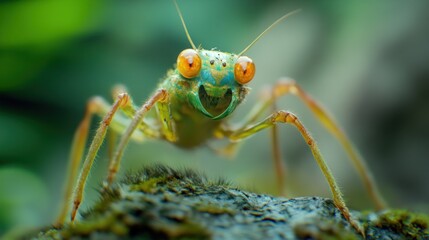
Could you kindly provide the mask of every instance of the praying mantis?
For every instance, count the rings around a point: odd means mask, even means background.
[[[224,149],[231,150],[240,142],[265,129],[272,129],[273,159],[276,166],[282,166],[277,132],[278,125],[291,125],[298,130],[309,147],[331,190],[334,203],[348,222],[364,236],[364,229],[352,217],[340,190],[315,141],[301,121],[295,114],[285,110],[274,111],[263,119],[263,114],[269,110],[280,97],[290,94],[295,95],[304,102],[326,129],[338,139],[350,157],[377,209],[383,209],[385,204],[364,162],[340,127],[328,113],[294,81],[279,80],[272,88],[263,92],[262,97],[240,124],[228,125],[228,118],[249,93],[248,83],[253,80],[256,68],[252,59],[244,55],[263,35],[277,24],[291,15],[301,11],[297,10],[283,16],[274,22],[243,50],[237,54],[229,53],[216,50],[207,50],[196,46],[191,38],[181,12],[175,0],[174,2],[191,48],[183,50],[178,56],[175,68],[168,71],[165,78],[149,98],[140,106],[136,106],[131,97],[123,86],[116,86],[113,91],[115,99],[112,105],[99,96],[89,100],[83,119],[77,129],[72,144],[64,204],[56,222],[57,227],[63,225],[69,213],[71,222],[75,220],[79,207],[83,200],[85,184],[98,151],[105,139],[107,131],[120,135],[120,139],[110,160],[108,173],[104,188],[110,188],[120,167],[121,160],[126,147],[130,140],[141,141],[148,139],[155,139],[168,142],[182,148],[190,149],[207,144],[210,139],[225,139],[230,142]],[[102,120],[92,140],[85,158],[83,158],[91,120],[94,115],[102,116]],[[283,191],[284,170],[280,168],[275,171],[280,191]],[[72,205],[71,213],[68,204],[71,199]]]

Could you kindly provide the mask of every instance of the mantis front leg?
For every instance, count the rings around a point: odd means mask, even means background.
[[[78,179],[73,198],[73,207],[71,215],[71,221],[74,221],[79,207],[83,198],[83,192],[86,182],[89,173],[96,155],[105,137],[107,129],[114,115],[120,106],[127,106],[128,96],[127,94],[122,94],[118,96],[118,100],[114,103],[111,109],[103,119],[91,144]],[[114,175],[117,171],[120,160],[124,149],[134,132],[144,116],[153,106],[157,102],[165,99],[167,95],[166,90],[162,89],[156,92],[136,113],[132,121],[122,136],[117,149],[110,165],[108,179],[113,179]]]
[[[322,124],[341,144],[349,156],[351,161],[358,173],[371,199],[378,210],[384,209],[386,207],[386,203],[382,197],[374,180],[364,161],[349,139],[344,132],[324,108],[300,87],[295,81],[282,79],[275,84],[271,89],[267,89],[263,92],[261,101],[259,103],[247,116],[241,126],[247,126],[253,123],[271,106],[272,106],[279,97],[289,94],[295,95],[301,99],[312,112],[315,116]],[[274,148],[275,161],[278,161],[279,150]],[[278,144],[278,141],[275,135],[275,130],[273,130],[273,144]],[[280,176],[279,181],[284,177]]]
[[[241,129],[236,132],[231,134],[229,137],[232,141],[238,141],[248,137],[264,129],[275,126],[278,123],[284,123],[293,125],[297,128],[308,145],[309,146],[318,165],[325,177],[329,185],[330,189],[332,193],[334,202],[337,207],[350,224],[364,236],[364,231],[358,223],[352,218],[349,210],[346,205],[341,192],[335,180],[331,171],[324,160],[316,143],[307,130],[295,115],[289,112],[283,111],[277,111],[269,116],[264,120],[254,125],[249,126]]]
[[[92,152],[97,151],[106,132],[107,128],[111,123],[115,114],[120,107],[125,105],[128,103],[129,97],[125,92],[117,95],[115,103],[111,106],[100,97],[95,97],[90,100],[87,105],[83,120],[81,122],[76,130],[73,140],[72,146],[69,159],[69,164],[67,172],[67,177],[65,187],[64,201],[60,209],[60,212],[54,225],[58,227],[62,226],[64,224],[66,216],[69,210],[68,205],[73,192],[73,188],[84,151],[88,136],[89,128],[92,116],[95,114],[104,114],[105,116],[101,123],[93,142],[91,146]],[[115,125],[120,128],[121,122],[117,121]],[[92,165],[92,161],[85,161],[87,165]]]
[[[110,163],[108,176],[107,181],[108,186],[111,185],[117,172],[118,172],[121,159],[124,151],[133,133],[138,126],[142,120],[144,116],[157,102],[162,102],[160,103],[166,102],[168,94],[165,89],[160,89],[147,101],[146,101],[138,111],[136,111],[135,115],[132,121],[122,136],[119,142],[118,146],[112,159]]]
[[[105,137],[107,129],[111,122],[115,114],[120,107],[126,105],[128,98],[128,94],[124,93],[118,96],[117,99],[105,116],[101,122],[99,127],[97,130],[89,149],[79,176],[77,185],[75,190],[74,203],[74,207],[72,212],[71,219],[73,221],[76,215],[77,209],[81,202],[83,195],[83,190],[90,170],[94,161],[96,155]],[[83,149],[82,149],[73,161],[78,161],[82,153]],[[85,116],[83,123],[89,124],[89,120]],[[84,135],[88,134],[87,133],[87,127],[86,129]],[[84,144],[86,140],[84,141],[80,141]]]

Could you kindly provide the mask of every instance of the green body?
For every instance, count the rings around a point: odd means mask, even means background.
[[[276,111],[261,121],[257,122],[258,117],[279,97],[291,93],[301,98],[331,133],[339,139],[351,157],[375,203],[381,208],[384,204],[362,161],[353,149],[351,144],[329,115],[294,82],[280,81],[272,88],[272,92],[267,92],[265,98],[250,111],[244,122],[234,129],[227,128],[221,120],[230,115],[243,100],[249,91],[245,84],[252,80],[255,70],[252,60],[242,55],[270,28],[295,11],[280,18],[269,27],[238,55],[211,50],[197,49],[190,38],[183,19],[176,3],[175,3],[187,35],[193,49],[184,50],[178,57],[179,68],[169,71],[166,78],[152,96],[139,108],[134,107],[130,96],[120,86],[115,93],[115,102],[110,106],[100,98],[93,98],[89,103],[84,117],[76,132],[71,152],[69,174],[64,203],[73,202],[70,221],[74,221],[83,198],[83,192],[88,175],[109,127],[113,130],[111,140],[115,141],[115,132],[123,134],[110,161],[105,189],[109,189],[118,171],[124,151],[130,139],[141,140],[147,138],[163,139],[183,148],[192,148],[204,144],[211,138],[226,138],[232,142],[223,149],[228,152],[235,143],[264,129],[274,127],[277,123],[290,124],[298,130],[312,151],[315,160],[325,177],[333,194],[333,201],[344,217],[361,235],[365,237],[365,231],[352,217],[343,199],[342,194],[315,141],[294,113],[283,111]],[[72,198],[73,183],[85,148],[91,117],[95,112],[104,116],[86,155]],[[276,173],[279,186],[279,192],[283,192],[284,173],[281,167],[281,160],[276,129],[274,128],[272,137],[274,162],[279,167]],[[69,209],[65,204],[56,222],[57,227],[63,225]],[[155,117],[145,117],[154,106],[156,110]],[[123,113],[123,119],[119,116],[114,117],[118,110]]]
[[[234,66],[238,56],[236,55],[222,52],[199,49],[198,53],[201,59],[201,70],[195,78],[189,79],[183,77],[177,69],[168,72],[167,76],[159,87],[167,90],[169,99],[168,102],[170,114],[176,136],[175,145],[185,148],[192,148],[203,144],[209,139],[213,137],[215,132],[221,124],[223,119],[232,113],[245,97],[249,90],[249,88],[236,82],[234,76]],[[158,112],[162,111],[160,105],[157,105]]]

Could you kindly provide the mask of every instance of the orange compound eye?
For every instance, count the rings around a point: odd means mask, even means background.
[[[248,57],[244,56],[242,56],[237,59],[234,69],[235,80],[240,84],[245,84],[249,82],[253,79],[255,72],[255,65],[252,60]]]
[[[192,49],[186,49],[181,52],[178,57],[177,62],[177,67],[179,71],[182,76],[189,79],[192,78],[196,77],[199,73],[201,68],[201,60],[196,50]]]

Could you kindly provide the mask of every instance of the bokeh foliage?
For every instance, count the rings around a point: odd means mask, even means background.
[[[250,86],[254,89],[248,100],[232,119],[238,121],[257,100],[259,89],[283,76],[293,77],[334,115],[358,147],[381,184],[383,192],[393,204],[428,211],[429,190],[427,186],[429,119],[429,72],[427,66],[429,58],[429,33],[426,27],[428,3],[424,1],[269,1],[198,1],[184,0],[179,2],[195,43],[209,49],[215,47],[228,52],[239,52],[268,25],[281,15],[297,8],[303,8],[304,12],[278,25],[247,53],[256,62],[257,74]],[[167,70],[172,67],[178,53],[189,46],[173,4],[169,1],[38,0],[34,1],[0,1],[0,234],[15,226],[32,226],[50,223],[54,217],[61,197],[69,147],[74,130],[82,116],[86,102],[92,95],[100,95],[109,100],[111,87],[118,82],[127,85],[136,102],[142,102],[154,89]],[[225,161],[205,148],[191,152],[183,151],[165,143],[151,142],[142,145],[130,144],[122,170],[140,168],[142,156],[175,166],[191,166],[214,176],[224,176],[239,184],[261,192],[274,193],[274,186],[268,133],[261,133],[244,144],[235,161]],[[353,207],[370,208],[359,181],[339,144],[327,133],[298,100],[292,97],[280,100],[279,107],[290,110],[298,114],[314,135]],[[328,189],[307,148],[296,131],[291,128],[281,128],[283,152],[289,171],[289,187],[294,196],[310,195],[329,196]],[[96,195],[94,190],[106,172],[106,149],[102,149],[86,192],[89,206]]]

